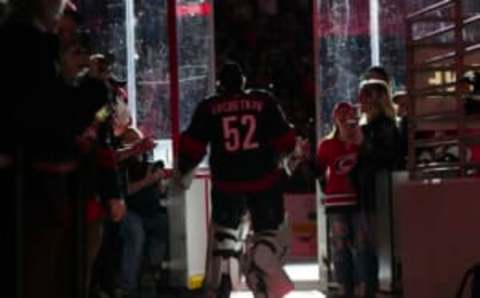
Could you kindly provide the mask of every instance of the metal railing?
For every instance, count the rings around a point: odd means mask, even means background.
[[[462,13],[462,0],[446,0],[421,9],[406,16],[407,72],[407,87],[410,98],[409,104],[408,167],[411,179],[419,179],[457,177],[472,175],[474,169],[478,169],[478,163],[468,160],[468,149],[471,144],[480,143],[479,135],[471,132],[476,130],[480,131],[480,115],[467,115],[465,109],[465,98],[469,95],[469,91],[459,87],[459,81],[467,71],[478,71],[480,67],[480,41],[465,40],[465,31],[467,26],[478,25],[480,21],[480,15],[466,16]],[[430,163],[418,162],[419,151],[429,147],[431,151],[446,145],[441,142],[447,138],[457,146],[458,154],[458,160],[450,162],[438,162],[434,160]],[[456,109],[437,111],[435,103],[440,101],[455,101],[450,105]],[[428,132],[429,137],[418,138],[418,132]],[[426,32],[417,32],[419,28],[424,28]],[[421,102],[423,108],[421,113],[418,109]]]

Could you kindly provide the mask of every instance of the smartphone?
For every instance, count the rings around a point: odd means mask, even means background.
[[[358,124],[358,120],[353,118],[349,119],[346,122],[349,126],[353,128],[357,126]]]
[[[153,166],[153,169],[164,169],[165,167],[165,165],[163,161],[161,160],[154,162],[152,166]]]

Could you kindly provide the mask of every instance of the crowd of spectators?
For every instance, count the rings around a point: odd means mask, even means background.
[[[156,266],[160,266],[166,248],[167,228],[166,212],[159,202],[163,192],[159,183],[164,177],[162,164],[153,164],[148,155],[155,145],[153,141],[130,128],[131,119],[126,106],[126,95],[121,83],[112,76],[112,61],[102,54],[94,52],[88,36],[79,26],[82,19],[75,5],[66,1],[19,1],[8,3],[9,10],[0,26],[0,35],[5,43],[0,49],[4,71],[1,76],[2,85],[9,96],[4,102],[5,108],[2,112],[2,131],[7,141],[0,145],[0,175],[7,186],[4,190],[7,211],[14,217],[8,224],[9,259],[17,261],[15,268],[8,267],[10,274],[18,279],[11,285],[17,285],[18,297],[96,297],[98,286],[106,287],[101,278],[101,272],[119,266],[120,278],[114,281],[113,288],[129,291],[118,294],[114,291],[115,297],[134,297],[146,240],[150,243],[157,239],[156,255],[151,257]],[[102,246],[113,257],[118,250],[107,249],[113,241],[108,238],[121,240],[122,257],[118,256],[112,264],[105,265],[105,256],[97,258]],[[120,226],[119,234],[105,228],[106,223]],[[110,271],[110,278],[115,279],[116,274]]]

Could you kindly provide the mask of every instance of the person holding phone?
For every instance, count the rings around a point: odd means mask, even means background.
[[[365,287],[363,293],[367,298],[375,297],[378,285],[378,262],[377,245],[374,241],[378,218],[379,214],[392,211],[379,209],[386,200],[390,200],[391,180],[391,172],[398,168],[402,150],[400,134],[396,122],[396,112],[391,97],[389,85],[385,81],[376,79],[370,79],[361,82],[358,97],[364,123],[361,127],[364,136],[359,146],[357,162],[352,170],[350,175],[358,197],[360,206],[366,217],[367,231],[364,246],[365,269],[360,272]]]
[[[166,176],[162,160],[154,162],[148,158],[155,145],[151,138],[144,137],[139,130],[130,127],[125,130],[121,136],[122,148],[118,156],[122,159],[122,166],[127,182],[127,194],[126,199],[127,213],[124,219],[119,224],[119,234],[122,244],[119,279],[116,286],[118,297],[139,297],[139,278],[142,261],[144,257],[148,257],[148,263],[156,272],[161,272],[161,263],[165,256],[168,238],[168,227],[167,210],[161,203],[163,192],[161,182]]]
[[[355,190],[350,180],[349,174],[356,163],[360,143],[362,142],[363,135],[358,123],[358,119],[353,105],[347,102],[340,102],[335,105],[332,115],[334,125],[331,133],[320,141],[317,152],[317,166],[322,185],[324,196],[322,202],[326,208],[329,230],[329,243],[331,258],[334,264],[334,276],[336,281],[340,286],[339,293],[340,297],[353,297],[355,284],[360,282],[354,273],[364,267],[362,255],[362,241],[365,237],[365,219],[358,205],[358,198]]]

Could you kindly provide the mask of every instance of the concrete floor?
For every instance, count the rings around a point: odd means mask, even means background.
[[[291,264],[284,266],[287,273],[294,283],[297,285],[301,283],[302,290],[297,290],[289,294],[284,298],[322,298],[327,297],[321,293],[317,290],[318,276],[318,264],[309,263],[305,264]],[[239,291],[241,292],[236,292],[231,295],[230,298],[253,298],[253,296],[250,292],[246,291]],[[299,288],[300,286],[296,287]]]
[[[319,271],[318,264],[312,263],[304,263],[302,264],[290,264],[285,266],[285,269],[292,280],[295,283],[297,290],[289,294],[284,298],[325,298],[328,296],[318,290],[318,273]],[[253,298],[252,294],[246,290],[242,291],[236,292],[229,297],[232,298]],[[388,298],[399,297],[391,295],[378,293],[377,298]]]
[[[327,298],[328,296],[318,290],[318,265],[313,263],[304,263],[302,264],[290,264],[284,267],[285,269],[294,283],[297,290],[289,294],[284,298]],[[203,298],[201,293],[177,289],[173,289],[167,293],[163,293],[159,295],[142,295],[142,298]],[[253,298],[252,293],[245,287],[239,291],[231,294],[230,298]],[[385,294],[378,294],[377,298],[387,298],[400,297],[396,296]]]

